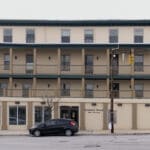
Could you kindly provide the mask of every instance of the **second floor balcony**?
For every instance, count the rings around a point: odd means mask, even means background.
[[[58,97],[75,98],[110,98],[110,96],[111,92],[107,90],[92,90],[84,89],[86,90],[74,89],[31,89],[33,88],[25,89],[13,89],[1,88],[0,91],[0,97],[27,97],[25,98],[32,97]],[[150,90],[114,90],[113,93],[113,97],[117,99],[118,98],[133,98],[142,99],[140,98],[149,99],[150,97]]]

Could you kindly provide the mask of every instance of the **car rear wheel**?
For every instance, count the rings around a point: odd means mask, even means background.
[[[34,136],[37,137],[39,137],[41,133],[40,132],[39,130],[35,130],[34,132]]]
[[[65,130],[65,134],[66,136],[70,136],[73,135],[72,131],[70,129],[66,129],[68,130]]]

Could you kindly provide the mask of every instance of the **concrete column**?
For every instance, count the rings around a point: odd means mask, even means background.
[[[33,71],[34,69],[33,73],[36,74],[37,72],[37,49],[35,47],[33,50],[33,57],[34,61],[33,59],[34,63],[34,68]]]
[[[4,102],[3,100],[2,105],[2,130],[7,130],[8,126],[7,128],[7,115],[8,117],[7,112],[7,102]]]
[[[134,88],[135,82],[134,78],[131,78],[131,87],[130,85],[131,89],[131,97],[134,98],[135,96],[135,89]]]
[[[57,69],[58,67],[58,75],[60,75],[61,71],[61,49],[59,47],[57,50],[58,61],[57,59],[58,65]]]
[[[137,105],[138,104],[134,103],[132,105],[132,129],[135,130],[137,129]]]
[[[83,76],[81,83],[82,81],[81,86],[81,97],[85,97],[85,78]]]
[[[80,130],[86,130],[85,125],[85,103],[81,102],[80,105],[80,113],[79,111],[80,117]]]
[[[35,76],[33,79],[33,85],[32,96],[36,97],[37,96],[37,92],[39,91],[36,90],[37,84],[37,78]]]
[[[82,57],[82,61],[81,59],[82,63],[82,73],[84,76],[85,72],[85,49],[83,47],[81,51],[82,55],[81,53]]]
[[[60,97],[61,93],[60,95],[61,89],[61,80],[59,76],[57,79],[57,97]]]
[[[9,94],[7,95],[12,96],[13,96],[13,81],[12,77],[9,77]]]
[[[58,114],[59,110],[58,112],[59,107],[58,102],[54,102],[54,119],[60,118],[59,117],[59,112]]]
[[[103,130],[108,130],[108,115],[107,117],[108,113],[108,103],[103,103]]]
[[[131,75],[134,75],[134,61],[131,65]],[[130,56],[131,55],[134,59],[134,49],[132,47],[131,52]]]
[[[106,90],[107,94],[107,98],[110,98],[110,79],[108,77],[106,80],[106,88],[107,92]]]
[[[13,74],[13,49],[11,48],[9,49],[10,61],[10,72],[8,73]]]
[[[106,60],[107,62],[107,75],[111,74],[110,73],[110,49],[108,49],[106,50],[107,56]]]
[[[28,102],[28,125],[27,123],[28,130],[31,126],[32,128],[33,122],[33,106],[32,102]]]

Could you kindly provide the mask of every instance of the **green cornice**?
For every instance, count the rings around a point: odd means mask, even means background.
[[[150,20],[0,20],[0,26],[149,26],[150,24]]]

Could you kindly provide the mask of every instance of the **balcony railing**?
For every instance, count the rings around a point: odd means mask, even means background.
[[[59,89],[6,89],[2,88],[4,89],[0,89],[0,97],[41,97],[45,96],[52,97],[64,97],[83,98],[110,98],[110,91],[104,90],[87,90],[73,89],[69,89],[65,90],[63,89],[57,90]],[[144,99],[150,98],[150,90],[139,91],[131,90],[121,90],[119,91],[113,91],[114,98],[146,98]]]

